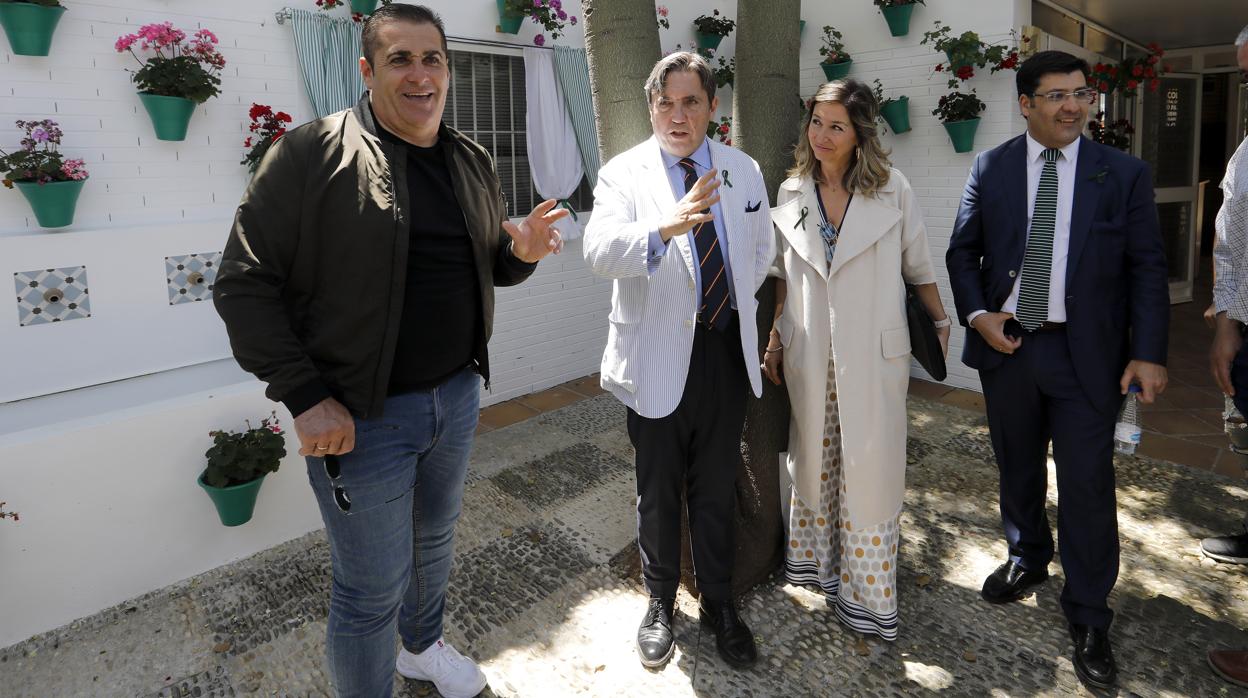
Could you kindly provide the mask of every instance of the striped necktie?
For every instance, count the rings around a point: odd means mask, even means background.
[[[702,287],[701,303],[699,307],[699,319],[709,327],[722,332],[726,329],[730,320],[730,313],[724,311],[728,309],[729,295],[722,252],[719,245],[713,222],[708,222],[696,224],[691,233],[699,262]],[[698,178],[694,161],[689,158],[683,158],[678,162],[684,173],[684,183],[686,194],[693,187]],[[707,213],[706,208],[700,213]]]
[[[1055,148],[1047,148],[1042,154],[1045,161],[1036,193],[1032,217],[1022,268],[1022,273],[1015,317],[1021,326],[1028,331],[1034,330],[1048,320],[1050,286],[1058,191],[1056,161],[1060,151]]]

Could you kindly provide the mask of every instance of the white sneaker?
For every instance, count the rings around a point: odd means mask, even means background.
[[[413,653],[401,647],[396,664],[398,673],[407,678],[432,682],[444,698],[473,698],[483,691],[487,684],[487,678],[475,663],[439,638],[435,643],[419,654]]]

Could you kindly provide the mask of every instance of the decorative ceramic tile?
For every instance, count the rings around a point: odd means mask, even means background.
[[[14,274],[19,316],[19,325],[24,326],[86,318],[91,316],[88,293],[88,280],[85,266],[18,272]]]
[[[221,262],[222,253],[218,251],[169,257],[165,258],[169,300],[170,305],[210,299],[218,268]]]

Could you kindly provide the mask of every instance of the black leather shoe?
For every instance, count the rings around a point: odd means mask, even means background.
[[[674,652],[674,638],[672,630],[674,615],[674,599],[650,598],[647,611],[637,633],[637,642],[640,659],[643,666],[649,669],[662,668],[671,658]]]
[[[699,613],[702,623],[710,627],[716,635],[716,644],[719,655],[730,665],[737,668],[747,668],[757,661],[757,654],[753,634],[738,614],[733,601],[710,601],[703,597],[699,603]]]
[[[1027,571],[1011,560],[1000,566],[990,575],[985,579],[981,592],[982,598],[991,603],[999,604],[1011,602],[1022,599],[1030,589],[1038,585],[1048,579],[1047,570]]]
[[[1074,646],[1073,663],[1078,678],[1089,686],[1100,689],[1109,689],[1116,679],[1116,668],[1108,635],[1108,629],[1074,624],[1069,627]]]

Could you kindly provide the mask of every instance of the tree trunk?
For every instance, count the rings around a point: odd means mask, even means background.
[[[799,66],[800,0],[739,0],[732,138],[735,145],[758,161],[772,201],[792,159],[792,149],[800,125]],[[764,380],[763,398],[749,400],[742,442],[743,465],[738,478],[738,517],[736,523],[736,557],[733,578],[734,593],[738,594],[765,580],[781,563],[784,540],[780,506],[781,495],[778,454],[788,448],[789,402],[786,389]],[[756,320],[759,340],[758,355],[745,359],[759,361],[774,319],[775,281],[769,277],[758,294],[759,310]]]
[[[643,86],[655,62],[660,56],[660,44],[653,0],[584,0],[582,4],[585,27],[585,40],[601,160],[603,165],[612,157],[645,140],[652,132]]]

